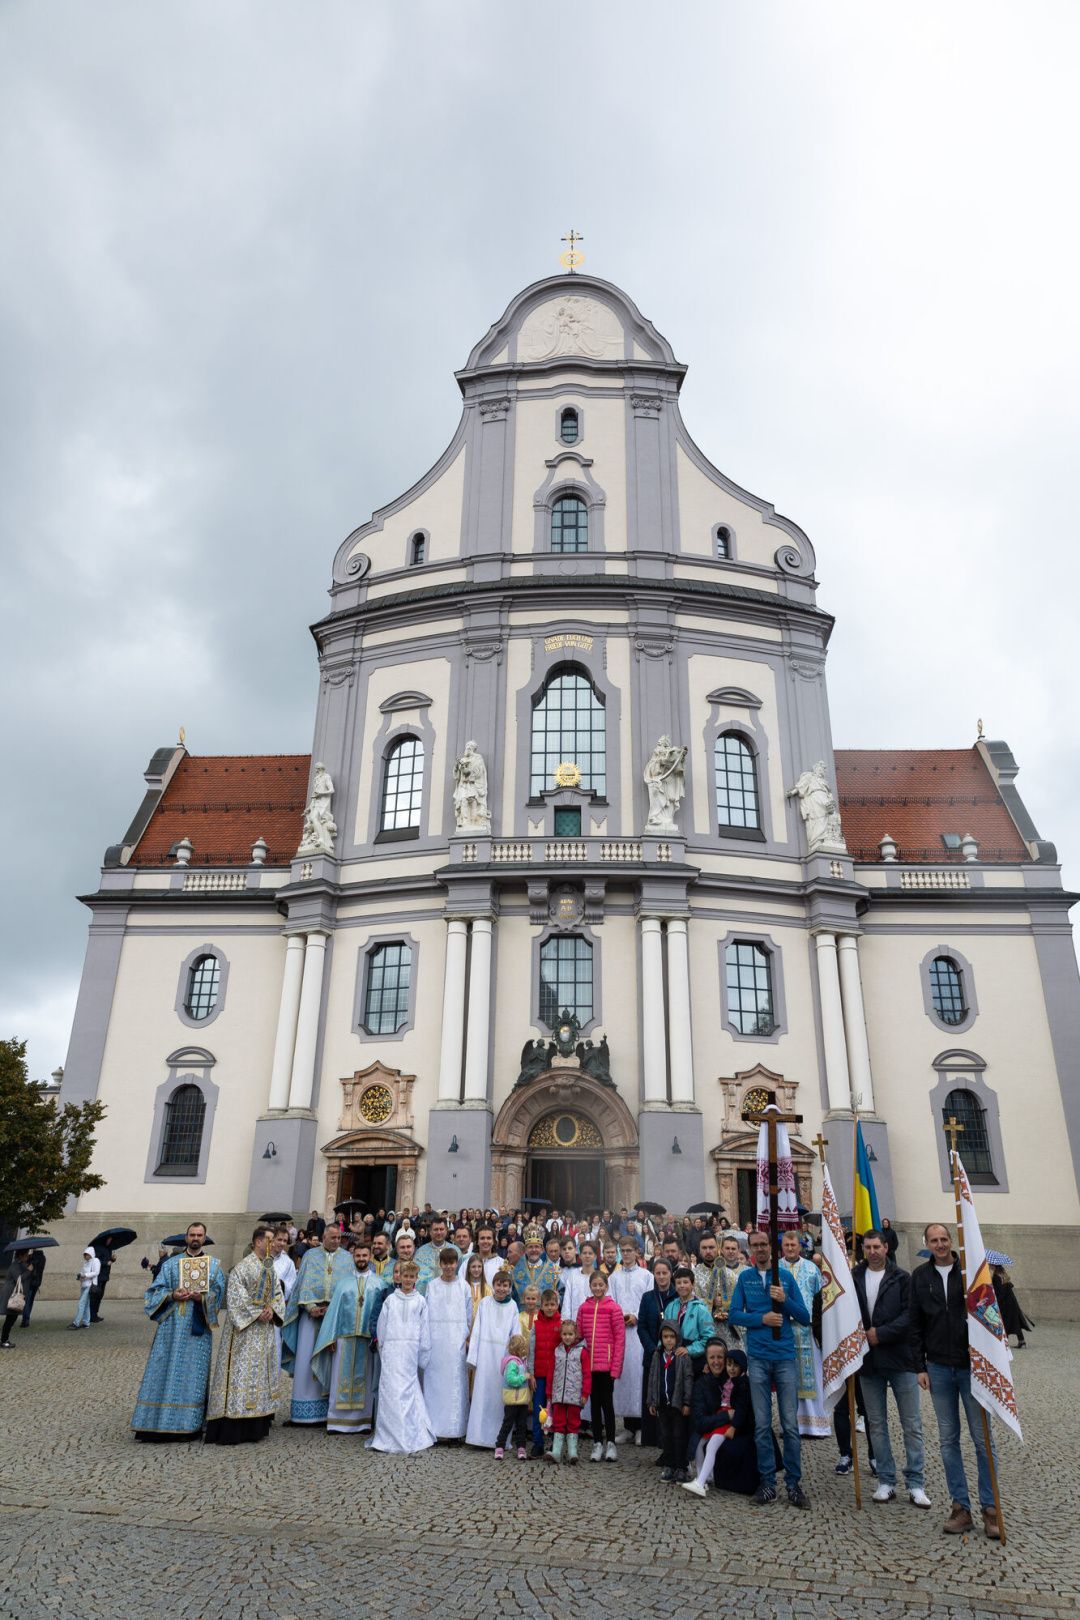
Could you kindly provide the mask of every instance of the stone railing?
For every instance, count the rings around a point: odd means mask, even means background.
[[[900,888],[905,889],[920,889],[951,890],[966,889],[970,887],[968,874],[964,871],[953,869],[929,869],[902,871],[900,878]]]
[[[538,836],[531,838],[480,840],[469,840],[456,846],[456,859],[465,864],[488,861],[502,865],[556,865],[564,867],[585,864],[635,864],[649,858],[669,862],[672,858],[670,841],[657,842],[654,847],[647,847],[645,841],[638,839],[612,839],[594,836],[582,838],[553,838]]]
[[[202,871],[188,872],[185,877],[184,890],[188,892],[223,892],[244,890],[247,884],[247,872],[240,870],[232,871]]]

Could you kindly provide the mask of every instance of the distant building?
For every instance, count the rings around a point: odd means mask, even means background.
[[[321,677],[311,756],[190,757],[182,746],[154,753],[141,809],[100,873],[63,1097],[99,1097],[108,1107],[94,1164],[107,1186],[80,1199],[76,1229],[140,1212],[148,1233],[197,1212],[226,1244],[263,1210],[325,1208],[349,1194],[377,1206],[514,1204],[527,1195],[577,1207],[655,1199],[676,1212],[711,1198],[742,1222],[754,1211],[754,1137],[742,1113],[770,1096],[803,1118],[792,1139],[803,1198],[817,1204],[813,1137],[823,1130],[837,1186],[850,1185],[852,1097],[862,1112],[881,1204],[920,1246],[923,1221],[952,1214],[942,1119],[955,1113],[984,1228],[1030,1270],[1042,1306],[1066,1315],[1074,1288],[1080,1142],[1080,986],[1055,848],[1042,841],[1015,788],[1016,760],[1001,741],[952,750],[833,750],[824,669],[832,619],[817,604],[816,553],[802,530],[715,469],[689,437],[677,403],[685,367],[616,286],[578,274],[540,281],[517,296],[457,373],[464,410],[447,452],[412,488],[347,537],[334,556],[329,612],[313,626]]]

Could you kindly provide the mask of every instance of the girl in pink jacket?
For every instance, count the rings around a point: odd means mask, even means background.
[[[597,1270],[590,1278],[590,1297],[580,1305],[576,1324],[588,1350],[592,1374],[591,1398],[594,1444],[591,1455],[591,1461],[618,1461],[618,1455],[614,1440],[616,1426],[614,1408],[614,1385],[622,1371],[625,1347],[625,1326],[622,1309],[608,1295],[606,1277]]]

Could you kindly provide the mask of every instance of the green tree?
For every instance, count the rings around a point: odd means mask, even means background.
[[[95,1129],[105,1114],[104,1106],[99,1101],[59,1106],[55,1099],[44,1097],[39,1087],[30,1082],[25,1059],[26,1044],[13,1039],[0,1042],[0,1227],[34,1233],[61,1216],[69,1198],[104,1185],[104,1178],[88,1170],[95,1145]]]

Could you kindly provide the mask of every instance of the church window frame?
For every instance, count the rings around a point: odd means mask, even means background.
[[[708,716],[701,733],[708,784],[709,833],[712,838],[753,843],[773,844],[773,816],[770,792],[768,735],[761,721],[762,700],[755,694],[738,687],[722,687],[707,694]],[[752,757],[757,803],[758,824],[753,827],[733,826],[720,820],[716,779],[716,752],[719,739],[729,735],[739,738]]]
[[[376,842],[403,841],[420,838],[426,800],[428,753],[424,738],[410,727],[397,733],[383,745]]]
[[[762,798],[758,782],[757,752],[750,737],[740,728],[728,726],[718,732],[713,743],[712,773],[713,805],[718,834],[731,837],[762,835]],[[738,816],[748,817],[752,814],[753,819],[737,820]]]
[[[358,949],[353,1012],[353,1030],[362,1041],[383,1043],[400,1041],[415,1027],[420,946],[413,935],[398,930],[369,935]],[[398,946],[409,953],[408,981],[398,1005],[399,1018],[394,1029],[379,1029],[370,1014],[373,987],[385,991],[386,985],[373,986],[373,976],[380,953]]]
[[[550,514],[549,550],[556,555],[579,555],[589,551],[589,506],[583,495],[575,491],[564,491],[551,502]]]
[[[191,952],[181,964],[173,1008],[182,1023],[191,1029],[205,1029],[219,1017],[224,1010],[229,977],[229,961],[222,949],[211,943],[204,943]],[[205,1011],[193,1012],[192,1007],[201,1008],[206,1004],[207,996],[206,983],[208,978],[215,980],[212,997]],[[210,970],[204,970],[197,986],[196,980],[200,967],[210,959],[217,965],[211,977]],[[199,998],[193,1001],[193,992]]]
[[[981,1111],[978,1153],[965,1155],[965,1132],[958,1136],[957,1149],[971,1183],[987,1195],[1008,1193],[1009,1185],[997,1090],[986,1081],[987,1063],[979,1054],[971,1050],[954,1048],[943,1052],[933,1059],[932,1067],[936,1080],[929,1093],[931,1124],[938,1157],[942,1193],[952,1192],[952,1177],[949,1159],[949,1144],[942,1128],[948,1115],[949,1097],[966,1092]],[[976,1168],[968,1165],[968,1156],[974,1157]],[[989,1156],[989,1170],[985,1169],[987,1148]]]
[[[424,566],[429,560],[430,533],[425,529],[416,529],[411,532],[407,544],[406,566],[411,569]]]
[[[573,404],[562,404],[556,410],[555,436],[561,447],[570,448],[580,445],[584,435],[584,414],[580,406]]]
[[[592,476],[593,460],[581,452],[581,438],[573,447],[560,445],[555,455],[546,462],[547,475],[533,497],[534,521],[534,552],[559,561],[563,571],[574,570],[570,558],[586,558],[593,553],[601,553],[605,550],[604,525],[606,494]],[[556,504],[568,497],[582,503],[586,510],[587,543],[583,548],[570,551],[553,549],[553,521]],[[582,561],[578,566],[585,573],[594,565]],[[555,429],[557,438],[559,418],[556,411]],[[579,421],[585,421],[579,408]]]
[[[146,1184],[202,1185],[206,1180],[220,1089],[211,1076],[216,1060],[204,1047],[181,1047],[166,1059],[167,1078],[155,1089],[144,1179]],[[200,1135],[197,1147],[197,1158],[185,1167],[165,1161],[164,1156],[169,1146],[167,1135],[171,1119],[170,1106],[184,1087],[195,1087],[201,1094],[203,1104]]]
[[[731,562],[736,560],[736,553],[735,549],[736,541],[735,532],[731,525],[726,523],[714,524],[712,531],[712,553],[714,560],[721,562]]]
[[[776,1044],[788,1031],[782,950],[769,934],[734,929],[718,942],[718,955],[720,998],[724,1026],[735,1039],[756,1044]],[[764,968],[770,1002],[769,1028],[744,1029],[748,1011],[744,998],[753,987],[750,982],[751,970]],[[744,951],[747,946],[762,954],[760,963],[738,956],[729,963],[729,950]],[[733,983],[731,969],[735,970]]]
[[[936,1028],[954,1035],[965,1033],[973,1027],[979,1012],[976,990],[976,976],[969,960],[951,944],[939,943],[922,958],[919,969],[920,984],[925,1014]],[[962,1016],[953,1017],[943,1016],[942,1007],[954,1013],[960,1011],[950,999],[943,998],[938,988],[941,978],[940,972],[935,976],[935,963],[949,962],[958,978],[963,1007]]]
[[[575,763],[582,769],[580,789],[597,799],[606,800],[608,772],[608,733],[606,696],[599,690],[586,666],[573,660],[563,660],[547,672],[532,701],[530,717],[528,762],[530,803],[539,800],[544,793],[557,787],[552,773],[560,763]],[[569,678],[577,683],[571,688],[562,685]],[[573,736],[572,748],[562,746]],[[584,716],[588,716],[588,725],[581,723]]]
[[[556,941],[575,941],[588,948],[588,956],[579,958],[588,961],[591,1010],[589,1018],[580,1018],[581,1035],[585,1036],[602,1024],[601,954],[599,942],[592,928],[579,921],[572,928],[546,927],[533,939],[531,1021],[538,1029],[552,1031],[566,1003],[560,1000],[557,1009],[544,991],[543,973],[545,962],[561,954],[566,961],[571,955],[564,950],[560,953]],[[554,1010],[555,1022],[550,1022],[545,1015]],[[580,1017],[577,1005],[570,1009]],[[554,999],[560,999],[556,989]],[[575,963],[580,959],[574,954]]]

